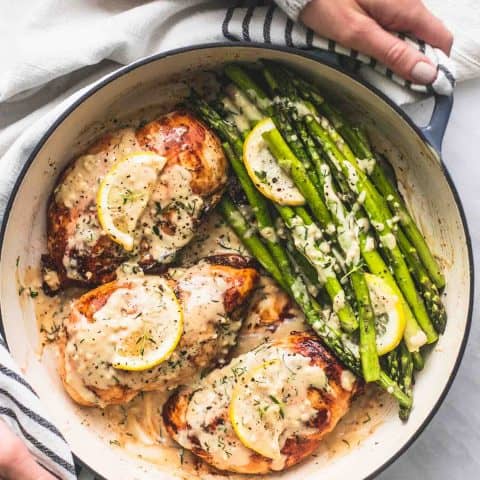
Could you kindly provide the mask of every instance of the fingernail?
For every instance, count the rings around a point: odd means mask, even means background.
[[[429,63],[421,61],[415,65],[411,71],[411,75],[412,79],[415,83],[425,84],[429,84],[433,82],[437,75],[437,70],[435,66]]]

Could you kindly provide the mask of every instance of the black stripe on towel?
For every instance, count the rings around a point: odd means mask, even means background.
[[[36,393],[29,384],[19,375],[2,364],[0,364],[0,373],[14,380],[25,387],[36,396],[38,395]]]
[[[333,40],[329,39],[328,42],[328,50],[332,52],[335,52],[335,48],[336,44]]]
[[[273,17],[276,7],[276,5],[272,3],[269,7],[266,14],[263,27],[263,35],[265,43],[271,44],[271,28]]]
[[[294,24],[294,22],[289,18],[287,21],[286,25],[285,34],[285,40],[286,44],[289,48],[294,46],[292,38],[292,32]]]
[[[43,417],[28,408],[16,399],[8,392],[0,388],[0,394],[6,397],[10,400],[27,416],[41,426],[47,429],[52,433],[56,435],[61,439],[64,440],[62,435],[54,425]]]
[[[11,418],[16,421],[21,432],[27,441],[53,461],[60,466],[73,475],[75,475],[75,471],[73,466],[60,457],[54,452],[44,445],[38,440],[29,433],[22,425],[14,411],[8,408],[0,406],[0,414],[9,416]]]
[[[229,33],[229,25],[234,13],[235,9],[235,7],[231,7],[227,9],[227,11],[224,20],[222,24],[222,32],[223,36],[229,40],[233,41],[237,40],[234,36]]]
[[[314,34],[313,30],[309,29],[308,29],[306,33],[306,44],[308,48],[312,48],[313,44],[313,40]]]
[[[250,24],[255,8],[256,7],[250,6],[246,11],[242,24],[242,36],[244,41],[251,41],[249,30]]]
[[[425,53],[426,51],[426,45],[424,41],[422,40],[418,40],[418,43],[420,52]]]
[[[448,68],[444,65],[443,64],[439,64],[437,68],[442,72],[443,72],[445,76],[453,88],[454,85],[455,86],[456,81],[455,78]]]
[[[377,64],[377,60],[373,57],[370,57],[370,60],[369,65],[371,68],[375,68]]]

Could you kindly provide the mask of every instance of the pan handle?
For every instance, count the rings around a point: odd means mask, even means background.
[[[434,149],[439,153],[441,152],[442,144],[444,136],[450,116],[453,105],[453,95],[448,96],[442,95],[435,95],[435,103],[431,118],[428,124],[420,129],[423,134]]]
[[[431,146],[439,153],[441,152],[442,143],[450,116],[453,104],[453,96],[434,95],[435,102],[433,111],[429,123],[425,126],[419,128]],[[334,52],[317,49],[309,49],[309,52],[318,59],[338,69],[345,71],[351,75],[355,75],[358,68],[358,63],[351,58],[340,55]]]

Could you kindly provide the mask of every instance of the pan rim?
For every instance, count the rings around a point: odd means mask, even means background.
[[[19,173],[8,199],[5,209],[0,232],[0,263],[3,255],[5,239],[11,211],[19,189],[28,171],[35,160],[40,150],[66,118],[76,110],[81,104],[98,91],[128,73],[143,66],[174,55],[202,50],[225,48],[248,48],[278,51],[291,55],[304,57],[329,67],[349,77],[353,81],[367,88],[399,115],[417,135],[422,141],[435,151],[433,147],[421,130],[404,112],[379,90],[356,76],[351,72],[325,59],[320,59],[310,52],[292,48],[252,42],[220,42],[218,43],[207,43],[175,49],[146,57],[116,70],[97,82],[61,113],[43,135],[34,148]],[[459,213],[466,242],[468,256],[469,284],[469,301],[465,329],[460,347],[450,375],[442,392],[426,417],[411,437],[393,454],[365,478],[365,480],[373,479],[393,463],[411,447],[430,423],[444,401],[452,385],[457,374],[464,355],[471,329],[474,297],[474,268],[472,243],[464,210],[460,197],[449,172],[444,163],[440,160],[440,167],[454,198],[456,207]],[[2,309],[0,304],[0,333],[4,339],[8,350],[8,343],[1,313]],[[97,478],[107,480],[74,454],[72,455],[78,463],[87,467],[94,472]]]

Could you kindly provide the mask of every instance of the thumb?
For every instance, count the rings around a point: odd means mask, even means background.
[[[348,47],[353,48],[373,57],[385,65],[398,75],[415,83],[424,84],[429,84],[433,82],[437,75],[437,68],[424,54],[417,50],[406,42],[386,31],[382,27],[372,20],[368,19],[359,20],[360,26],[352,28],[350,38],[347,38]]]

